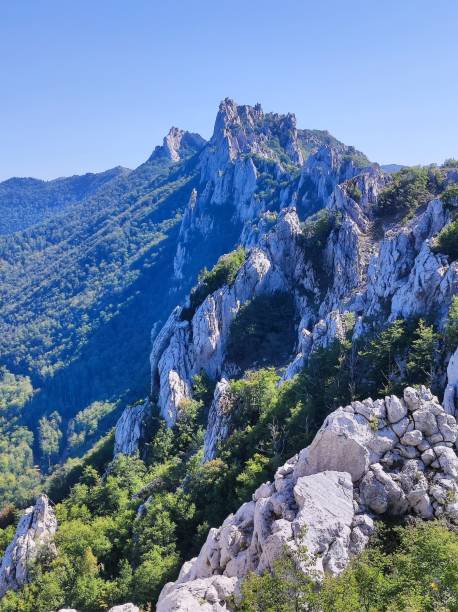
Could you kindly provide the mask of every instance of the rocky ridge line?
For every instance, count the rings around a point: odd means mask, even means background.
[[[233,610],[231,602],[239,597],[240,583],[249,571],[261,572],[270,570],[274,561],[288,548],[293,551],[305,545],[310,558],[303,570],[316,575],[325,572],[337,574],[345,568],[351,558],[363,550],[374,530],[374,520],[382,516],[400,516],[409,514],[426,519],[442,516],[452,522],[458,522],[458,460],[455,450],[458,428],[454,415],[446,412],[429,390],[424,387],[417,389],[407,387],[402,399],[392,396],[377,400],[356,401],[335,411],[328,416],[311,444],[277,470],[274,481],[261,485],[254,494],[252,501],[243,504],[236,513],[228,516],[220,528],[211,530],[198,556],[183,565],[176,583],[168,583],[162,591],[156,608],[158,612],[197,610],[216,612]]]
[[[329,345],[335,338],[343,339],[348,331],[344,319],[351,312],[357,321],[353,332],[354,339],[399,317],[435,315],[436,323],[440,328],[444,324],[452,297],[458,290],[458,262],[449,263],[445,257],[430,250],[430,241],[450,220],[450,213],[439,198],[431,201],[425,211],[406,225],[395,227],[379,243],[371,238],[374,205],[378,193],[387,179],[378,169],[372,169],[353,179],[361,192],[360,202],[356,202],[349,194],[347,184],[337,186],[327,204],[327,211],[341,216],[340,224],[330,232],[324,251],[322,264],[330,281],[324,292],[320,287],[316,272],[309,255],[301,243],[303,231],[295,208],[283,208],[274,226],[251,249],[232,286],[225,286],[208,296],[196,311],[191,321],[182,320],[180,307],[176,308],[154,342],[151,355],[152,394],[168,424],[173,426],[182,400],[191,396],[192,376],[203,370],[216,379],[233,377],[237,372],[226,359],[225,352],[230,326],[241,306],[258,295],[278,291],[293,293],[299,325],[295,353],[286,368],[284,379],[291,378],[304,366],[312,350]]]

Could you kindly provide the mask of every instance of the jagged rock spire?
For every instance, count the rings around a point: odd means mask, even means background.
[[[0,598],[9,590],[17,590],[30,580],[32,567],[39,553],[47,550],[53,552],[54,548],[53,539],[57,526],[56,516],[47,496],[43,494],[37,498],[35,505],[26,509],[18,524],[14,538],[7,548],[2,559],[0,567]]]
[[[199,134],[186,131],[176,127],[171,127],[167,135],[164,137],[162,146],[157,146],[149,159],[149,161],[163,157],[173,162],[178,162],[191,151],[196,152],[200,150],[204,146],[206,141]]]

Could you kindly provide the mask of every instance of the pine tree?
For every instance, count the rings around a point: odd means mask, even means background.
[[[414,334],[414,339],[412,342],[407,363],[407,371],[409,376],[410,382],[414,383],[425,384],[430,387],[432,385],[434,370],[434,360],[437,350],[437,335],[434,331],[433,326],[428,326],[423,319],[420,319]]]

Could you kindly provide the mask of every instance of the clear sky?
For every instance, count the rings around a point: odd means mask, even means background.
[[[210,137],[219,100],[228,96],[240,103],[261,103],[266,111],[295,112],[300,127],[326,129],[346,143],[363,150],[373,161],[413,164],[435,162],[458,155],[458,0],[40,0],[5,0],[0,3],[0,180],[14,175],[47,178],[105,169],[119,164],[133,168],[144,160],[173,124]]]

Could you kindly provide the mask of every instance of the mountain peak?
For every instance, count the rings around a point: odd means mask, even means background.
[[[273,149],[280,147],[284,149],[290,157],[292,162],[301,164],[303,160],[297,141],[298,134],[295,115],[291,114],[284,115],[264,112],[260,103],[253,105],[238,105],[232,98],[226,98],[220,103],[211,140],[215,150],[221,152],[220,158],[234,160],[237,156],[254,154],[266,158],[274,159],[278,157]]]
[[[155,148],[149,160],[155,159],[162,157],[170,160],[173,162],[177,162],[193,153],[198,152],[204,145],[206,141],[199,134],[186,131],[176,127],[172,126],[163,140],[163,144]]]

